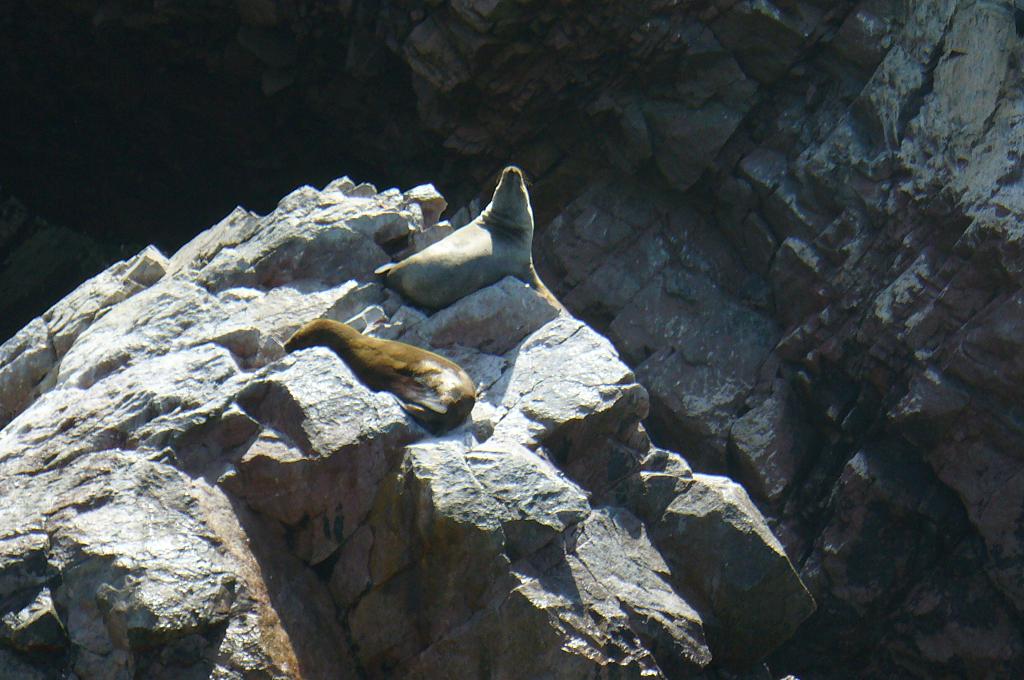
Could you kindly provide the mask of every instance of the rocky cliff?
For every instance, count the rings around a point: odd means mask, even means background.
[[[0,676],[26,678],[252,678],[715,677],[716,668],[750,668],[789,637],[815,606],[782,547],[742,488],[727,478],[694,473],[680,455],[653,446],[640,422],[648,413],[648,395],[608,341],[511,277],[428,317],[377,283],[371,272],[394,252],[422,246],[451,228],[434,222],[445,200],[430,187],[382,192],[341,178],[321,191],[303,186],[263,218],[240,208],[168,259],[151,247],[88,281],[0,348],[2,527],[0,538]],[[392,394],[372,392],[331,351],[317,347],[285,356],[281,343],[303,322],[324,317],[350,321],[378,334],[435,348],[462,363],[480,389],[471,419],[445,437],[432,437],[403,411]]]
[[[0,71],[19,133],[0,142],[23,181],[12,189],[64,223],[91,217],[90,233],[181,234],[209,221],[182,219],[181,205],[209,208],[211,192],[254,206],[257,187],[282,196],[290,159],[305,169],[393,174],[401,187],[436,180],[459,208],[511,159],[530,171],[538,226],[535,254],[541,274],[576,316],[609,339],[649,397],[644,427],[658,447],[680,452],[699,474],[726,474],[742,483],[792,560],[819,608],[769,660],[772,673],[817,677],[1012,677],[1024,674],[1021,450],[1021,215],[1022,17],[1014,2],[998,0],[728,0],[596,2],[360,0],[332,3],[285,0],[189,3],[15,2],[0,8],[0,31],[11,50]],[[58,353],[25,340],[14,351],[33,376],[4,399],[6,413],[18,413]],[[115,301],[156,275],[140,262],[118,265],[103,294]],[[564,434],[542,446],[557,468],[593,494],[587,466],[558,459],[572,437]],[[631,508],[660,552],[669,551],[644,513],[616,495],[608,505]],[[30,326],[39,337],[60,318],[52,311]],[[640,475],[681,469],[654,457]],[[704,618],[708,606],[675,589]],[[96,302],[82,303],[84,319],[99,314]],[[59,173],[34,160],[61,158]],[[78,69],[63,67],[73,45]],[[443,335],[419,338],[429,344],[453,341]],[[713,625],[705,636],[715,657]]]

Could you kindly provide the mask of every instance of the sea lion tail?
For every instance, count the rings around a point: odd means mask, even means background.
[[[530,269],[530,285],[543,297],[547,300],[561,312],[569,313],[567,309],[541,280],[534,267],[531,262]]]

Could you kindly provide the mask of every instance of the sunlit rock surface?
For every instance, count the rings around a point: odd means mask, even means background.
[[[128,678],[217,677],[345,678],[714,677],[717,668],[756,666],[814,610],[814,602],[762,517],[739,486],[723,478],[692,475],[680,457],[653,448],[640,422],[648,415],[648,395],[606,339],[517,280],[504,279],[429,317],[384,288],[369,273],[432,226],[443,199],[430,187],[382,192],[341,179],[320,190],[302,186],[264,218],[239,209],[169,258],[150,248],[88,281],[0,349],[5,425],[0,434],[0,671],[22,677]],[[365,388],[337,356],[321,347],[285,355],[281,344],[300,324],[321,317],[350,321],[372,333],[429,346],[462,364],[479,386],[477,405],[467,422],[441,438],[432,437],[404,412],[393,395]],[[652,458],[675,456],[676,485],[651,480]]]

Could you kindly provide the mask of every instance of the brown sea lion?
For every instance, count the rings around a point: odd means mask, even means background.
[[[533,214],[523,174],[517,167],[509,166],[504,169],[490,203],[476,219],[443,239],[398,263],[389,263],[377,269],[375,273],[386,275],[385,283],[419,306],[433,310],[441,309],[469,294],[511,275],[529,284],[560,309],[562,305],[540,280],[534,268],[532,258]]]
[[[432,431],[438,433],[446,431],[462,423],[473,409],[476,397],[476,387],[469,375],[457,364],[437,354],[409,344],[366,336],[346,324],[326,319],[320,319],[304,324],[285,344],[285,349],[289,352],[314,346],[322,346],[331,349],[345,362],[360,381],[373,390],[390,392],[396,396],[405,410]]]

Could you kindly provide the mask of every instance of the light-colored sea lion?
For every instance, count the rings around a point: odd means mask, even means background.
[[[532,262],[533,213],[523,174],[517,167],[509,166],[504,169],[491,201],[477,218],[448,236],[398,263],[389,263],[377,269],[375,273],[386,275],[385,283],[419,306],[433,310],[444,308],[461,298],[510,275],[528,283],[559,308],[564,308],[538,277]]]
[[[469,375],[457,364],[437,354],[409,344],[363,335],[347,324],[325,319],[318,319],[303,325],[285,344],[285,349],[289,352],[314,346],[322,346],[331,349],[345,362],[360,381],[373,390],[385,390],[395,395],[405,410],[435,433],[445,432],[463,422],[472,410],[476,400],[476,387]]]

